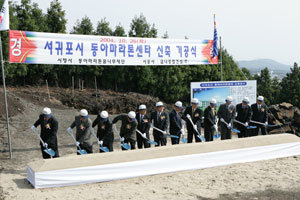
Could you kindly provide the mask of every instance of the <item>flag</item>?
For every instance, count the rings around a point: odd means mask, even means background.
[[[3,4],[2,8],[0,12],[0,31],[9,30],[9,11],[8,0],[5,0]]]
[[[218,56],[218,38],[216,26],[215,15],[214,16],[214,34],[213,43],[212,54],[212,58],[216,58],[214,57]]]

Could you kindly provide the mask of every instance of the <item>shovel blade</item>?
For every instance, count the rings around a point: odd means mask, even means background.
[[[154,141],[150,140],[147,140],[147,141],[149,144],[158,145],[158,143]]]
[[[102,146],[98,147],[103,151],[105,152],[109,152],[109,149],[106,147]]]
[[[171,138],[179,138],[179,136],[168,134],[167,136]]]
[[[216,139],[220,138],[221,135],[218,133],[217,132],[215,136],[214,134],[214,139]]]
[[[255,126],[248,126],[247,129],[254,129],[258,127]]]
[[[206,141],[204,137],[201,135],[197,135],[197,137],[202,141],[200,142],[205,142]]]
[[[182,137],[180,139],[183,143],[187,143],[187,139],[186,139]]]
[[[55,153],[51,148],[49,149],[44,149],[44,152],[51,156],[52,157],[56,156],[55,155]]]
[[[240,131],[236,129],[232,129],[233,132],[240,133]]]
[[[121,145],[124,149],[129,150],[130,149],[130,145],[126,143],[122,143]]]
[[[84,155],[87,154],[86,150],[80,149],[82,150],[77,150],[77,151],[80,155]]]

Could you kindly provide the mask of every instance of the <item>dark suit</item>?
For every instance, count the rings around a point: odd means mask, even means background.
[[[188,106],[190,107],[187,107],[184,113],[183,118],[187,123],[188,139],[188,143],[192,143],[193,139],[193,135],[195,137],[195,141],[197,142],[201,142],[201,141],[197,136],[199,132],[200,135],[201,133],[201,124],[203,115],[203,111],[199,108],[196,108],[193,112],[192,106]],[[190,115],[193,122],[197,127],[198,133],[196,132],[192,124],[188,118],[186,117],[188,114]]]
[[[48,149],[51,148],[55,153],[55,154],[54,158],[59,156],[57,141],[58,122],[57,121],[53,116],[47,120],[44,119],[44,115],[42,113],[39,117],[39,118],[34,124],[34,125],[36,128],[39,124],[41,127],[41,133],[40,135],[43,141],[48,144]],[[50,155],[49,155],[43,151],[46,148],[44,147],[43,146],[41,142],[40,143],[42,154],[42,155],[44,159],[51,158]]]
[[[236,109],[237,115],[236,120],[241,121],[239,122],[245,123],[245,122],[249,123],[251,116],[252,113],[251,108],[249,105],[244,106],[244,108],[243,109],[242,103],[236,105]],[[238,123],[236,123],[237,129],[241,132],[237,134],[239,138],[245,137],[247,137],[249,136],[249,132],[248,129],[244,126]]]
[[[150,121],[151,123],[153,120],[153,125],[157,128],[163,131],[167,131],[169,122],[169,117],[167,113],[163,111],[160,115],[159,115],[158,111],[154,111],[151,114]],[[154,129],[153,130],[154,141],[158,143],[159,144],[155,146],[166,146],[167,142],[166,135]]]
[[[251,105],[252,113],[252,115],[251,120],[259,122],[264,123],[268,121],[267,110],[268,109],[266,105],[264,104],[263,103],[260,107],[260,109],[258,109],[258,104],[256,103]],[[257,136],[260,128],[261,130],[262,135],[266,135],[267,133],[265,126],[257,124],[252,123],[250,124],[257,127],[256,129],[252,129],[251,134],[251,136]]]
[[[114,137],[112,129],[112,123],[110,119],[109,118],[106,122],[102,122],[101,119],[100,115],[98,115],[96,119],[94,121],[92,125],[92,127],[98,126],[97,133],[97,135],[98,139],[103,141],[103,146],[108,148],[111,153],[113,150],[113,145]],[[100,152],[105,152],[101,150],[100,148]]]
[[[146,115],[144,115],[141,119],[141,114],[137,112],[136,117],[138,124],[137,129],[142,133],[146,133],[146,137],[149,138],[150,120],[150,118]],[[139,149],[142,149],[144,145],[144,148],[149,148],[150,146],[150,145],[145,138],[144,138],[137,132],[136,131],[137,139],[137,144]]]
[[[179,140],[180,136],[181,136],[181,132],[182,126],[181,117],[175,110],[174,108],[169,114],[170,124],[170,131],[169,131],[171,135],[175,135],[179,137],[179,138],[171,138],[172,143],[173,145],[175,144],[179,144]]]
[[[130,143],[131,150],[135,149],[136,141],[136,135],[137,121],[129,121],[127,114],[121,114],[113,119],[112,123],[114,124],[121,120],[120,136],[123,137],[124,137],[124,143]],[[122,150],[126,150],[123,148],[122,146]]]
[[[231,111],[227,108],[230,106],[225,103],[225,104],[221,104],[218,111],[219,124],[221,128],[221,140],[230,139],[232,138],[232,134],[231,129],[229,129],[225,123],[221,122],[220,118],[221,119],[222,117],[227,124],[232,124],[235,116],[235,109]]]
[[[217,123],[215,122],[216,116],[216,111],[210,106],[209,106],[205,109],[204,114],[204,133],[205,139],[208,143],[208,141],[213,141],[214,129],[214,125]]]

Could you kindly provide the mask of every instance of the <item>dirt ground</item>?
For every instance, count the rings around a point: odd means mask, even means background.
[[[44,106],[48,106],[52,108],[53,113],[59,122],[58,140],[59,150],[61,157],[74,155],[76,150],[71,137],[65,131],[78,113],[78,109],[64,106],[61,99],[54,95],[52,100],[48,100],[47,92],[41,89],[40,92],[44,95],[37,95],[39,90],[34,90],[30,88],[20,91],[16,88],[9,89],[9,102],[14,108],[18,108],[18,112],[12,113],[10,119],[13,153],[13,159],[9,161],[5,121],[2,117],[0,124],[0,200],[21,199],[73,199],[184,199],[252,199],[292,200],[300,199],[300,156],[248,163],[198,170],[135,178],[131,179],[108,182],[66,187],[46,189],[33,189],[26,179],[26,163],[41,159],[41,155],[38,138],[30,131],[30,128],[37,118]],[[115,135],[114,151],[120,151],[119,139]],[[98,152],[96,145],[94,145],[94,152]],[[95,119],[96,115],[91,115],[92,120]]]

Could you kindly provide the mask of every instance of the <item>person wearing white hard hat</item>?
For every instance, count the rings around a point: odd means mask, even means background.
[[[93,121],[92,125],[93,129],[95,126],[98,126],[97,133],[97,137],[101,145],[108,148],[110,153],[111,152],[113,151],[113,147],[114,135],[112,129],[112,122],[109,117],[108,112],[104,110],[96,116],[98,117]],[[100,149],[99,148],[100,153],[103,153],[104,151]]]
[[[169,123],[169,117],[167,113],[167,112],[164,111],[164,106],[162,102],[157,102],[156,105],[156,111],[153,111],[151,114],[150,119],[150,123],[154,122],[153,123],[153,126],[163,131],[163,133],[157,130],[153,129],[153,133],[154,141],[158,143],[157,144],[156,146],[166,146],[167,142],[167,131]]]
[[[92,122],[90,118],[89,119],[88,111],[85,109],[80,110],[80,111],[78,116],[75,116],[75,120],[73,121],[71,125],[67,130],[69,130],[69,131],[75,127],[76,127],[76,140],[78,144],[77,145],[77,150],[79,150],[79,149],[78,145],[79,145],[81,149],[86,150],[87,153],[93,153],[92,126]],[[77,151],[77,155],[79,155],[79,154]]]
[[[42,114],[40,114],[38,119],[34,124],[31,129],[37,132],[37,128],[40,124],[41,128],[41,132],[40,136],[44,143],[44,147],[41,141],[40,144],[42,153],[42,157],[45,159],[51,158],[51,156],[43,151],[47,148],[52,149],[55,153],[56,154],[52,157],[54,158],[59,157],[59,155],[57,141],[58,122],[52,114],[51,109],[47,107],[46,107],[42,109]]]
[[[235,119],[238,122],[235,122],[237,129],[241,132],[239,133],[238,134],[238,138],[248,137],[249,135],[249,131],[247,128],[249,125],[250,120],[251,116],[252,113],[251,108],[249,105],[250,102],[248,97],[244,97],[242,101],[242,103],[236,105],[236,111],[237,115]],[[242,123],[244,124],[241,124]]]
[[[250,125],[258,127],[256,128],[251,130],[250,135],[251,136],[257,136],[259,132],[259,128],[261,130],[261,134],[264,135],[268,134],[267,133],[266,127],[268,124],[268,118],[267,111],[268,109],[265,103],[264,102],[264,97],[262,96],[258,96],[257,101],[257,103],[251,105],[252,113],[252,115],[251,120],[254,121],[266,124],[264,125],[254,123],[250,123]]]
[[[200,135],[201,133],[201,126],[203,114],[203,111],[199,108],[198,107],[199,102],[197,98],[193,98],[191,101],[191,106],[188,106],[185,110],[183,116],[184,119],[187,123],[187,130],[188,134],[187,139],[188,137],[188,143],[192,143],[193,141],[193,137],[195,137],[195,141],[197,142],[201,142],[200,138],[197,136],[199,132]],[[187,117],[188,114],[190,116],[193,123],[193,125]],[[197,129],[198,133],[196,131]]]
[[[137,125],[136,117],[136,113],[133,111],[131,111],[127,114],[122,114],[114,118],[112,122],[114,124],[121,120],[121,126],[120,131],[121,141],[123,141],[126,143],[130,143],[130,146],[131,150],[135,149],[136,147],[136,130],[138,123]],[[122,150],[127,150],[123,148],[122,146]]]
[[[177,101],[174,105],[174,108],[169,114],[170,125],[170,129],[169,130],[171,135],[174,135],[180,137],[178,138],[171,138],[172,145],[179,144],[180,138],[181,138],[181,134],[184,134],[181,116],[181,114],[180,114],[183,108],[182,103],[181,101]]]
[[[218,112],[218,116],[219,120],[218,123],[220,127],[221,131],[221,140],[231,139],[232,137],[231,126],[232,128],[234,118],[235,116],[235,108],[232,104],[233,99],[231,96],[227,96],[225,100],[225,103],[220,105]]]
[[[147,115],[147,110],[146,105],[143,104],[138,107],[139,111],[136,116],[137,121],[138,123],[137,130],[139,130],[143,135],[139,134],[141,133],[136,132],[137,142],[138,149],[147,148],[151,147],[150,146],[150,144],[148,143],[146,138],[150,139],[149,138],[150,123],[150,119]]]
[[[213,141],[213,137],[214,133],[217,129],[216,120],[216,115],[217,117],[216,110],[217,103],[216,99],[211,99],[210,104],[204,111],[204,134],[206,142]]]

